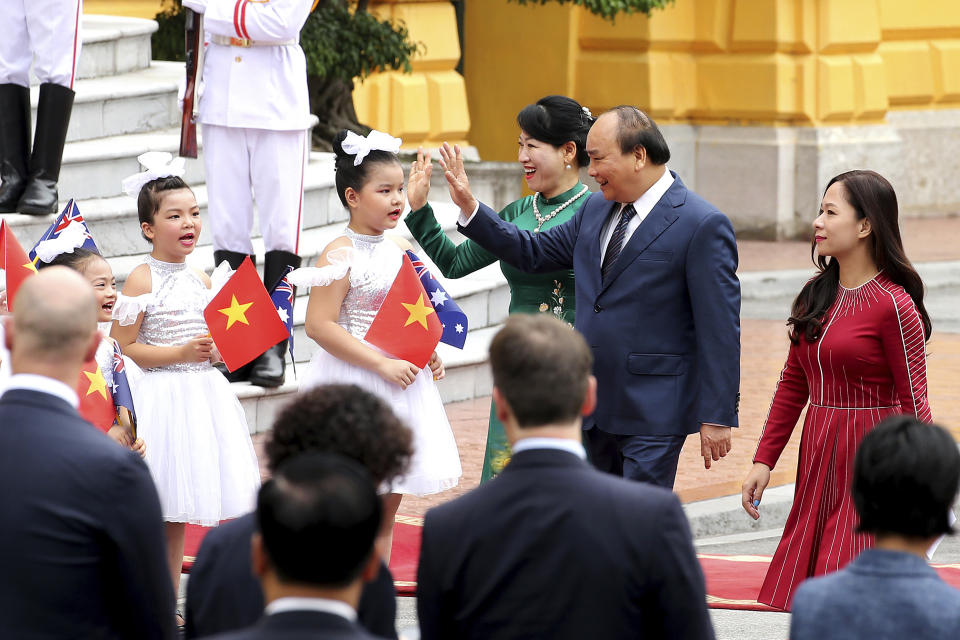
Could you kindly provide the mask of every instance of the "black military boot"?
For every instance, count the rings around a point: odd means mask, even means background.
[[[0,84],[0,213],[9,213],[16,212],[18,203],[27,183],[28,162],[30,147],[31,112],[29,88],[14,84]]]
[[[238,382],[247,381],[256,359],[234,371],[230,372],[223,363],[218,363],[214,365],[226,378],[230,382]],[[249,254],[224,250],[214,250],[214,266],[216,267],[224,261],[227,261],[231,268],[236,270]],[[252,262],[256,265],[256,255],[249,255]]]
[[[253,368],[250,373],[249,380],[251,384],[269,388],[281,386],[285,379],[285,358],[287,350],[287,340],[283,340],[253,361]],[[288,267],[298,268],[301,264],[301,258],[295,254],[280,250],[266,251],[264,263],[264,285],[271,294],[284,276]],[[294,298],[296,293],[294,288]]]
[[[56,212],[58,207],[58,194],[57,187],[66,137],[75,94],[71,89],[52,83],[43,83],[40,87],[36,129],[30,161],[28,182],[18,205],[18,212],[30,215],[43,215]]]

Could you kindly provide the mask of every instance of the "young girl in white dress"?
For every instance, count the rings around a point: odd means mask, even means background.
[[[211,364],[219,358],[201,313],[212,297],[211,278],[186,264],[185,259],[194,250],[201,231],[200,211],[193,193],[179,176],[152,178],[138,190],[138,212],[142,234],[153,246],[149,257],[131,272],[115,305],[112,335],[126,354],[143,370],[143,377],[132,383],[139,433],[148,444],[146,460],[159,495],[166,528],[172,580],[176,594],[182,567],[185,523],[212,526],[251,511],[260,482],[258,465],[242,407],[225,379]],[[214,280],[225,280],[220,269],[214,272]]]
[[[300,383],[301,391],[329,383],[353,383],[382,397],[414,433],[414,453],[408,473],[391,487],[385,500],[384,531],[378,545],[388,560],[393,520],[403,494],[428,495],[454,487],[462,474],[458,451],[435,381],[444,375],[442,364],[435,354],[424,371],[407,361],[396,359],[363,339],[397,275],[405,251],[399,244],[385,237],[384,232],[396,227],[404,205],[404,177],[397,155],[401,141],[376,130],[366,138],[342,130],[333,144],[336,152],[336,187],[342,203],[349,210],[350,221],[343,235],[332,241],[323,251],[315,267],[296,270],[287,277],[292,284],[311,287],[305,323],[306,334],[320,345]]]
[[[112,312],[117,299],[116,282],[111,268],[107,260],[98,253],[81,248],[76,247],[48,259],[43,259],[38,262],[38,267],[63,266],[75,270],[90,282],[96,296],[98,305],[98,325],[102,338],[95,357],[108,388],[112,388],[114,381],[114,340],[109,337],[112,323]],[[131,416],[126,409],[121,409],[117,418],[106,434],[118,443],[135,451],[145,458],[146,451],[143,439],[139,437],[134,438]]]

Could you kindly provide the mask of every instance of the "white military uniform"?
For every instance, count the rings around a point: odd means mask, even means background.
[[[306,60],[297,38],[310,12],[313,0],[184,0],[184,6],[203,14],[207,41],[203,70],[203,86],[199,109],[214,249],[252,254],[253,197],[255,193],[265,249],[298,253],[303,203],[303,179],[309,152],[310,113],[306,75]]]
[[[35,74],[41,83],[52,83],[73,89],[81,48],[80,25],[82,13],[82,0],[0,0],[0,84],[14,84],[26,87],[30,85],[29,70],[33,62]]]

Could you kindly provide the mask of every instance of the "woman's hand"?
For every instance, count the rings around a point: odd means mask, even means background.
[[[398,385],[403,389],[412,384],[420,370],[418,367],[406,361],[385,357],[383,357],[377,369],[377,373],[387,382]]]
[[[443,363],[437,352],[434,351],[428,363],[428,366],[432,372],[434,380],[442,380],[445,376],[445,368]]]
[[[755,520],[759,519],[760,514],[757,508],[762,497],[763,492],[770,482],[771,468],[763,463],[755,462],[742,486],[742,505],[745,511]]]
[[[424,153],[422,147],[418,148],[417,159],[411,165],[408,181],[407,190],[408,201],[412,212],[415,211],[426,205],[430,187],[430,180],[432,173],[432,168],[431,157],[429,152]]]
[[[146,449],[145,444],[142,438],[137,438],[130,448],[135,452],[139,454],[141,458],[145,458],[146,453]]]
[[[201,362],[210,361],[214,347],[213,338],[206,334],[194,338],[180,347],[182,357],[181,362]]]
[[[444,171],[444,175],[447,180],[452,201],[459,207],[465,216],[470,216],[477,207],[477,202],[469,188],[469,181],[464,169],[461,150],[457,144],[451,149],[449,144],[445,142],[440,149],[441,158],[440,164]]]

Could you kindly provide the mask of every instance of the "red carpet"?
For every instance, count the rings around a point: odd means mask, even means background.
[[[764,611],[776,610],[755,600],[770,562],[770,556],[754,555],[725,555],[697,554],[705,575],[708,604],[710,608]],[[416,593],[416,575],[423,517],[397,514],[396,519],[390,569],[393,574],[398,595],[413,597]],[[184,561],[184,571],[188,572],[201,541],[208,529],[187,524]],[[960,564],[933,564],[941,578],[955,587],[960,588]]]

